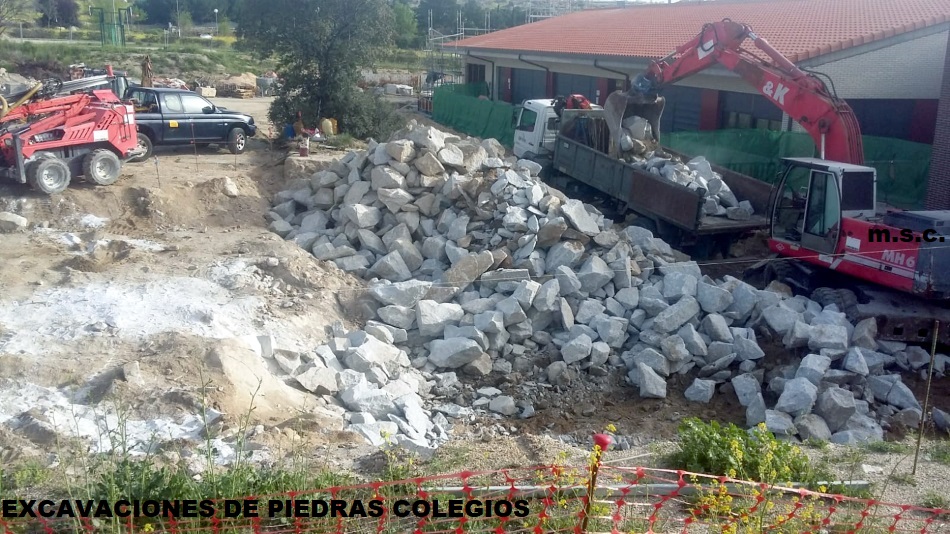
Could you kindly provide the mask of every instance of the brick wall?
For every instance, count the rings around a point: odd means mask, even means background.
[[[940,92],[941,76],[948,40],[948,31],[941,31],[842,59],[812,66],[805,62],[808,67],[831,77],[838,95],[845,99],[935,99]]]
[[[949,41],[943,73],[942,88],[938,109],[928,185],[928,190],[925,204],[927,209],[950,209],[950,43]]]

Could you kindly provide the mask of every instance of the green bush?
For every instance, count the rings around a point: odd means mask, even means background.
[[[797,446],[791,443],[780,441],[761,424],[748,432],[731,423],[725,427],[714,421],[706,423],[697,418],[689,418],[682,422],[678,431],[679,437],[678,450],[670,455],[669,460],[674,468],[701,473],[776,484],[796,482],[810,484],[822,479],[827,480],[827,473],[822,473],[815,469],[807,455]]]

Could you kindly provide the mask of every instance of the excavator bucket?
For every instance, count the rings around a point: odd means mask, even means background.
[[[624,119],[634,116],[638,116],[646,120],[650,125],[653,139],[659,147],[660,141],[660,119],[665,107],[665,97],[639,92],[634,89],[628,92],[617,91],[609,95],[604,105],[604,113],[611,136],[611,155],[615,157],[619,155],[619,141],[622,134],[622,124]]]

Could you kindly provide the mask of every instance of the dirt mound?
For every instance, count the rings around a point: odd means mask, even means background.
[[[177,226],[193,227],[210,226],[264,226],[263,214],[268,204],[260,195],[254,182],[247,178],[220,177],[195,184],[190,183],[169,185],[162,187],[133,187],[126,191],[124,200],[130,212],[120,223],[135,227],[167,228]]]

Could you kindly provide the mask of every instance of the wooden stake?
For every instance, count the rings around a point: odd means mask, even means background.
[[[919,453],[920,451],[924,424],[928,406],[929,397],[932,381],[937,341],[939,337],[939,332],[940,324],[939,320],[934,320],[934,326],[932,344],[930,355],[930,361],[926,388],[922,414],[919,423],[918,433],[914,461],[912,475],[916,475]]]

